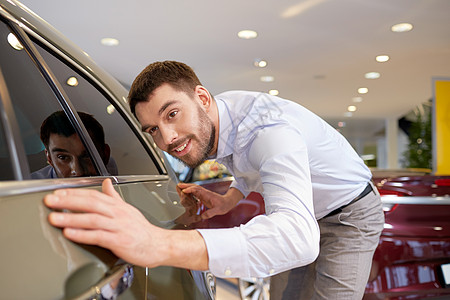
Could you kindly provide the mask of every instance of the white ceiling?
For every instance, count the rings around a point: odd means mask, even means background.
[[[385,118],[397,118],[405,114],[415,106],[432,98],[432,77],[450,77],[450,0],[304,0],[300,1],[278,0],[230,0],[226,1],[194,0],[189,1],[175,0],[158,1],[130,0],[126,1],[110,0],[22,0],[22,2],[87,52],[97,63],[126,85],[130,85],[135,76],[149,63],[160,60],[176,60],[185,62],[194,68],[203,84],[214,94],[231,89],[240,89],[264,91],[279,89],[280,96],[300,103],[324,118],[335,127],[338,121],[345,121],[347,126],[342,132],[349,138],[361,137],[368,138],[383,129]],[[363,96],[363,102],[356,104],[357,110],[350,119],[343,116],[360,86],[369,88],[369,93]],[[394,33],[390,31],[391,26],[403,22],[413,23],[414,29],[406,33]],[[251,40],[238,39],[237,32],[243,29],[251,29],[258,32],[258,38]],[[116,48],[101,45],[100,40],[105,37],[115,37],[121,42]],[[257,57],[267,60],[268,67],[260,69],[252,64]],[[364,74],[370,71],[381,72],[381,78],[374,80],[365,79]],[[392,58],[386,63],[375,62],[375,56],[385,53]],[[275,82],[265,84],[258,79],[263,75],[275,76]]]

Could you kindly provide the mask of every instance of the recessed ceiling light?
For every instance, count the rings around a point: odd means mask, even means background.
[[[348,106],[347,110],[350,112],[355,112],[357,110],[356,106],[352,105],[350,106]]]
[[[363,98],[361,97],[353,97],[352,100],[353,102],[358,103],[362,102],[363,100]]]
[[[360,94],[364,94],[368,93],[368,88],[362,87],[363,88],[358,88],[358,93]]]
[[[67,85],[72,86],[74,87],[78,85],[78,81],[76,77],[72,76],[73,77],[69,77],[66,81]]]
[[[277,96],[279,93],[279,91],[275,89],[271,89],[273,90],[269,90],[269,94],[275,96]]]
[[[17,38],[13,33],[9,33],[7,37],[7,40],[10,45],[15,49],[20,51],[21,50],[24,48]]]
[[[353,115],[353,113],[351,112],[345,112],[344,115],[346,117],[352,117]]]
[[[243,30],[238,32],[238,37],[244,39],[252,39],[257,37],[257,32],[252,30]]]
[[[260,79],[260,81],[265,82],[272,82],[274,81],[274,77],[272,76],[261,76]]]
[[[254,65],[257,67],[263,68],[267,66],[267,61],[259,59],[257,59],[254,61]]]
[[[391,31],[396,32],[407,32],[413,29],[413,28],[412,24],[408,23],[398,23],[400,24],[396,24],[391,27]]]
[[[365,74],[365,78],[368,79],[376,79],[380,77],[380,73],[376,72],[369,72]]]
[[[387,55],[380,55],[376,57],[376,61],[379,62],[385,62],[389,60],[391,58]]]
[[[105,45],[106,46],[115,46],[119,45],[119,40],[114,38],[102,38],[101,40],[101,44]]]

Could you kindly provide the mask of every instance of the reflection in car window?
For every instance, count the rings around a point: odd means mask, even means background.
[[[110,149],[110,158],[107,167],[110,173],[115,173],[119,175],[154,175],[159,173],[151,158],[135,134],[117,110],[98,89],[83,77],[63,63],[51,53],[36,44],[36,46],[59,81],[64,85],[65,91],[77,111],[82,111],[90,114],[103,126],[106,142]],[[115,170],[111,171],[112,166]]]
[[[8,149],[7,143],[5,137],[5,136],[1,122],[0,123],[0,181],[3,180],[12,180],[14,179],[14,175],[11,164],[11,160]]]
[[[0,48],[1,52],[0,61],[0,66],[5,79],[6,84],[19,127],[21,137],[27,157],[31,173],[36,172],[45,168],[48,172],[48,176],[54,175],[56,178],[56,174],[48,163],[44,144],[40,141],[40,128],[43,121],[50,115],[56,111],[60,111],[61,107],[49,86],[31,60],[21,45],[5,24],[0,23]],[[25,179],[31,174],[24,174]]]
[[[99,175],[86,148],[71,124],[69,119],[63,111],[58,111],[53,113],[44,120],[40,129],[40,138],[45,147],[45,153],[49,166],[43,168],[31,174],[32,179],[62,178],[94,176]],[[95,145],[103,161],[107,162],[109,158],[109,152],[104,137],[103,129],[100,123],[90,115],[83,112],[78,112],[79,116]]]

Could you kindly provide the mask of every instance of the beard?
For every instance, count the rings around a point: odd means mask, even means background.
[[[215,141],[216,129],[213,123],[205,112],[199,107],[198,110],[198,115],[199,131],[197,135],[193,134],[188,135],[187,139],[198,142],[198,154],[195,158],[193,155],[188,154],[180,158],[180,157],[172,156],[189,167],[193,169],[197,167],[203,163],[210,156],[213,149]],[[173,147],[174,148],[178,147],[178,145]]]

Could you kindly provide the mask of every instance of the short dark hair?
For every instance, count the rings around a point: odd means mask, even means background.
[[[76,133],[74,126],[73,126],[64,111],[56,111],[46,118],[42,124],[40,130],[40,137],[46,149],[48,149],[49,140],[51,134],[56,134],[68,137]],[[104,131],[102,126],[92,115],[82,112],[77,112],[93,141],[97,147],[101,147],[101,150],[104,150],[105,144],[105,138]]]
[[[149,96],[156,89],[165,83],[167,83],[177,90],[185,92],[189,94],[193,94],[197,85],[201,85],[201,83],[197,76],[191,67],[183,63],[175,61],[164,61],[162,62],[155,62],[149,65],[137,76],[133,82],[128,95],[129,103],[132,112],[136,117],[135,107],[138,103],[147,101]]]

